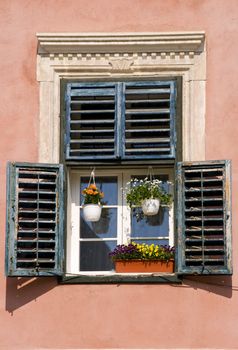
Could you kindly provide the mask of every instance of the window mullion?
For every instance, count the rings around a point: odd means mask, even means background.
[[[120,171],[120,174],[118,174],[118,201],[117,206],[118,204],[117,219],[117,244],[122,244],[123,240],[123,198],[122,194],[123,180],[123,175]]]
[[[127,244],[128,242],[131,238],[131,210],[128,205],[127,207],[126,198],[126,194],[123,190],[122,192],[122,196],[123,220],[123,226],[122,233],[123,231],[122,243],[123,243]],[[123,189],[126,188],[128,185],[127,183],[130,181],[131,177],[130,173],[128,172],[124,172],[123,175]]]

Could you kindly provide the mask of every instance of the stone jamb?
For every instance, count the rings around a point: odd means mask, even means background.
[[[153,79],[165,77],[182,77],[182,109],[183,161],[205,160],[205,104],[206,70],[205,32],[184,33],[169,33],[87,34],[65,34],[43,33],[37,34],[38,42],[37,69],[37,79],[40,84],[39,151],[39,162],[59,163],[60,135],[60,79],[68,79],[85,81],[92,80],[135,79],[143,78]]]

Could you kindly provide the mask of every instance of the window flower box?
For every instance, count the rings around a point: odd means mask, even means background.
[[[116,260],[114,261],[115,267],[115,271],[118,273],[155,273],[159,272],[168,273],[173,273],[174,271],[174,260],[165,261],[161,260],[137,260],[131,259],[133,260]]]
[[[174,248],[172,247],[152,244],[150,245],[132,242],[127,245],[118,245],[109,255],[114,262],[115,266],[115,271],[118,273],[152,273],[159,272],[174,273]]]

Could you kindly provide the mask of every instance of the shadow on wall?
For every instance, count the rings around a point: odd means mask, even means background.
[[[238,291],[238,287],[232,285],[232,277],[230,276],[185,276],[187,277],[183,278],[183,283],[182,287],[196,289],[194,290],[201,289],[207,291],[207,292],[216,294],[227,298],[231,298],[232,296],[232,292],[234,291]]]
[[[13,311],[34,300],[42,295],[46,293],[58,285],[57,278],[49,277],[40,278],[34,277],[30,278],[26,277],[22,278],[23,277],[10,277],[12,278],[7,278],[6,283],[6,309],[9,313],[13,313]]]
[[[57,286],[58,282],[57,278],[51,277],[46,277],[42,278],[36,277],[29,278],[25,277],[12,277],[6,279],[6,310],[10,313],[12,313],[19,308],[43,295],[51,290]],[[210,293],[216,294],[222,296],[226,298],[231,298],[233,291],[238,291],[238,286],[232,286],[232,276],[188,276],[185,278],[183,278],[183,282],[181,285],[175,284],[169,284],[176,288],[192,288],[196,290],[204,290]]]

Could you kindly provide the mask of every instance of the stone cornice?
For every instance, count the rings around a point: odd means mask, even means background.
[[[92,54],[101,53],[141,53],[145,52],[149,53],[184,52],[199,52],[204,51],[205,33],[203,32],[174,32],[170,33],[125,33],[99,33],[95,34],[87,33],[83,34],[73,33],[37,33],[38,43],[38,54],[51,54],[88,53]]]

